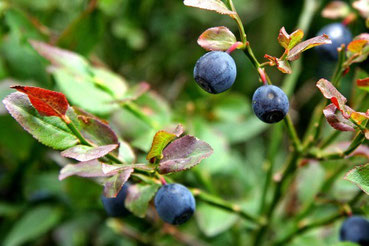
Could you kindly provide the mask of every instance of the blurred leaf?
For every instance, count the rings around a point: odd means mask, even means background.
[[[93,75],[94,84],[104,90],[115,98],[120,99],[127,95],[126,94],[126,93],[128,89],[127,83],[124,78],[104,68],[91,68]]]
[[[57,117],[53,117],[41,116],[34,108],[31,104],[28,98],[25,94],[19,92],[15,92],[10,95],[3,100],[3,102],[10,114],[16,119],[19,124],[35,138],[44,144],[55,149],[63,150],[71,147],[79,143],[78,138],[73,135],[73,134],[67,126],[61,119]],[[67,113],[72,113],[70,109]]]
[[[208,29],[199,36],[197,43],[203,48],[207,50],[211,50],[224,51],[228,50],[233,44],[237,42],[237,40],[235,36],[228,28],[223,26],[218,26],[220,27],[213,27]]]
[[[123,161],[123,163],[128,164],[134,163],[136,159],[136,156],[131,146],[126,142],[122,140],[119,140],[119,159]]]
[[[346,2],[340,1],[333,1],[329,3],[328,3],[322,11],[322,16],[325,18],[331,19],[344,18],[349,14],[350,14],[350,7]]]
[[[40,115],[45,116],[56,116],[61,117],[64,121],[64,117],[67,111],[69,105],[67,99],[62,93],[48,90],[42,88],[26,86],[12,86],[11,88],[15,89],[27,95],[32,105],[33,105]]]
[[[106,155],[115,149],[118,148],[118,144],[110,144],[112,145],[107,145],[95,147],[93,147],[85,145],[77,145],[64,151],[60,154],[64,157],[71,158],[75,159],[79,161],[89,161],[91,160],[100,158]]]
[[[369,89],[369,78],[366,78],[362,79],[357,79],[357,86],[361,89],[363,89],[368,91]]]
[[[236,13],[228,9],[226,5],[220,0],[184,0],[184,4],[187,6],[199,8],[209,10],[218,12],[220,14],[233,15],[237,14]]]
[[[134,170],[133,168],[128,168],[126,169],[121,171],[113,176],[108,178],[103,182],[104,186],[104,196],[108,198],[112,198],[116,197],[119,192],[125,183],[129,178],[131,174]]]
[[[303,31],[300,28],[289,35],[286,31],[284,27],[283,26],[280,30],[278,38],[278,40],[282,47],[283,47],[288,50],[289,50],[296,46],[302,39],[304,35]]]
[[[156,161],[151,159],[155,158],[159,160],[163,158],[162,152],[167,145],[173,140],[178,137],[182,134],[184,130],[182,125],[180,124],[179,124],[174,131],[169,131],[161,130],[156,133],[153,139],[152,145],[150,150],[146,157],[146,160],[150,160],[151,163],[155,162]]]
[[[41,206],[32,209],[25,214],[21,219],[16,222],[6,237],[4,241],[4,246],[11,246],[22,245],[27,242],[31,240],[36,239],[47,232],[57,224],[61,217],[61,213],[59,209],[46,206]]]
[[[163,154],[163,159],[160,160],[159,167],[159,172],[163,174],[172,172],[176,172],[186,170],[193,167],[199,163],[204,159],[210,156],[214,152],[210,145],[192,136],[187,135],[176,140],[171,143],[164,149]]]
[[[305,168],[301,168],[298,174],[297,180],[298,180],[297,186],[298,192],[298,197],[301,202],[303,205],[313,200],[320,190],[324,180],[325,176],[325,172],[324,168],[319,164],[321,163],[314,162],[310,162]]]
[[[293,61],[298,59],[300,56],[300,54],[308,49],[313,48],[313,47],[332,43],[328,36],[324,34],[323,35],[312,38],[302,42],[293,47],[288,54],[287,58],[289,61]]]
[[[368,18],[369,16],[369,4],[367,0],[358,0],[354,2],[353,1],[352,5],[355,9],[359,11],[361,16],[364,18]]]
[[[368,164],[360,165],[359,165],[352,169],[345,175],[344,179],[350,181],[355,184],[362,190],[369,195],[369,162]]]
[[[145,217],[148,206],[149,203],[156,193],[160,186],[160,184],[135,184],[128,187],[127,196],[125,200],[125,207],[129,210],[135,215],[142,218]]]
[[[213,206],[203,203],[199,203],[197,206],[195,216],[196,214],[196,219],[200,229],[207,237],[213,237],[231,228],[239,217],[235,214]]]
[[[337,108],[333,103],[326,106],[326,107],[323,111],[323,113],[329,124],[335,129],[341,131],[355,131],[354,127],[356,126],[349,120],[344,117],[340,111],[339,110],[336,114]]]
[[[140,83],[129,88],[129,89],[122,98],[122,99],[116,101],[122,103],[123,103],[136,100],[150,89],[150,85],[149,84],[145,82],[142,82]]]
[[[6,79],[1,81],[0,82],[0,101],[1,101],[7,96],[13,92],[13,90],[9,87],[13,84],[11,80],[10,79]],[[7,111],[4,105],[2,104],[0,104],[0,115],[7,114]]]
[[[340,242],[333,245],[334,246],[358,246],[360,245],[352,242]]]

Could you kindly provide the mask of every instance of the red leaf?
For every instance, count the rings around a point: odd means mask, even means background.
[[[341,131],[355,131],[354,127],[355,125],[347,119],[344,118],[340,112],[341,111],[335,112],[337,111],[337,107],[333,104],[329,104],[323,111],[324,116],[325,116],[328,123],[335,129]]]
[[[62,93],[44,89],[43,88],[24,86],[14,86],[10,87],[28,95],[31,103],[34,107],[41,115],[46,116],[57,116],[61,118],[64,118],[69,105],[66,97]]]
[[[366,79],[358,79],[357,81],[357,85],[360,87],[365,87],[369,86],[369,78],[364,78]]]

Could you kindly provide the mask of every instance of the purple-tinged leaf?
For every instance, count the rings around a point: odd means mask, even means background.
[[[106,177],[110,175],[105,174],[102,169],[102,163],[99,161],[97,159],[85,162],[81,162],[77,164],[69,164],[63,167],[60,171],[59,176],[59,180],[62,180],[66,178],[74,175],[82,177]]]
[[[352,6],[359,11],[361,16],[364,18],[368,18],[369,16],[369,2],[366,0],[359,0],[354,2],[353,1]]]
[[[198,44],[203,48],[207,50],[225,51],[229,49],[233,44],[237,42],[237,40],[235,36],[228,28],[223,26],[218,26],[220,27],[213,27],[208,29],[200,35],[200,36],[197,41]]]
[[[153,140],[151,148],[147,156],[146,155],[146,159],[151,161],[152,163],[155,162],[155,159],[162,159],[162,152],[165,147],[173,140],[178,137],[182,134],[184,130],[182,125],[180,124],[179,124],[174,131],[168,131],[162,130],[157,132],[154,137]]]
[[[230,15],[231,16],[236,14],[236,13],[228,9],[226,5],[220,0],[184,0],[184,4],[187,6],[199,8],[207,10],[215,11],[219,13],[220,14]]]
[[[312,38],[302,42],[298,44],[291,49],[287,57],[288,60],[291,61],[297,60],[300,56],[300,54],[308,49],[313,48],[313,47],[332,43],[328,36],[324,34],[323,35]]]
[[[159,172],[163,174],[182,171],[193,167],[199,163],[204,159],[210,156],[214,152],[210,145],[192,136],[187,135],[174,141],[165,148],[163,152],[163,157],[159,164]]]
[[[72,158],[82,162],[89,161],[91,160],[100,158],[106,155],[115,149],[118,148],[118,144],[113,144],[109,145],[94,147],[83,145],[78,145],[61,152],[62,157]]]
[[[124,171],[128,169],[137,169],[147,171],[153,171],[155,170],[155,166],[147,164],[131,164],[127,165],[121,164],[108,164],[102,163],[102,170],[105,175],[111,176],[116,174],[119,172]]]
[[[369,195],[369,163],[367,164],[357,166],[352,169],[345,175],[344,179],[349,181],[355,184],[362,190]]]
[[[328,123],[335,129],[341,131],[355,131],[354,127],[356,126],[349,120],[344,117],[340,111],[337,112],[337,107],[332,103],[333,104],[329,104],[323,111],[323,113],[326,118]]]
[[[65,68],[76,73],[81,74],[87,74],[89,71],[89,66],[87,61],[81,56],[67,50],[64,50],[50,45],[39,41],[32,40],[30,43],[37,52],[42,56],[51,62],[53,66]]]
[[[129,178],[131,174],[134,170],[133,168],[128,168],[130,169],[126,169],[118,173],[111,177],[107,178],[104,182],[104,196],[108,198],[112,198],[116,197],[119,192],[125,183]]]
[[[280,30],[278,37],[278,40],[282,47],[283,47],[288,50],[289,50],[296,46],[302,39],[304,35],[303,31],[300,28],[289,35],[286,31],[284,27],[283,26]]]
[[[331,19],[344,18],[350,14],[350,6],[346,3],[342,1],[333,1],[326,5],[326,6],[322,11],[322,16],[325,18]]]
[[[36,139],[45,145],[58,150],[64,150],[74,146],[79,143],[79,139],[73,134],[64,121],[57,117],[41,116],[32,105],[27,95],[19,92],[14,92],[5,98],[3,102],[6,108],[13,118],[28,132]],[[67,112],[68,117],[74,112],[70,107]]]
[[[269,60],[269,65],[272,66],[276,66],[282,73],[286,73],[288,74],[292,73],[292,70],[290,65],[288,61],[289,60],[281,60],[277,58],[266,54],[264,57]]]
[[[352,108],[351,110],[350,108],[345,106],[345,104],[347,100],[328,80],[324,79],[320,79],[317,83],[316,85],[322,93],[324,97],[331,100],[331,101],[342,113],[345,118],[349,118],[352,112]]]
[[[135,185],[131,185],[128,189],[127,194],[125,201],[125,207],[129,210],[135,215],[141,218],[145,217],[148,207],[149,203],[156,193],[160,186],[159,184],[133,184]]]

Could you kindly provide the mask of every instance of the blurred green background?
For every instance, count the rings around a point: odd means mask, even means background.
[[[204,161],[196,169],[171,176],[177,181],[191,187],[198,187],[241,205],[251,213],[257,212],[265,176],[263,168],[268,143],[273,136],[270,132],[271,127],[254,118],[250,105],[252,93],[259,85],[257,73],[241,51],[235,51],[233,55],[238,71],[236,82],[232,89],[220,95],[208,95],[197,86],[192,77],[193,66],[198,58],[206,52],[196,42],[199,35],[207,28],[224,25],[237,34],[237,28],[231,18],[214,13],[187,7],[179,0],[168,1],[160,0],[0,0],[0,100],[13,91],[8,87],[13,84],[32,85],[59,91],[54,80],[47,72],[48,63],[28,43],[29,39],[41,40],[78,53],[86,57],[94,64],[107,67],[124,77],[130,86],[146,80],[159,98],[157,103],[161,109],[157,116],[163,124],[182,122],[188,132],[208,142],[215,150],[212,157]],[[74,177],[58,182],[58,167],[68,162],[56,152],[38,143],[12,119],[1,103],[0,108],[0,245],[141,245],[148,237],[153,245],[249,245],[251,225],[237,216],[198,202],[195,218],[177,229],[164,227],[153,214],[152,208],[146,220],[129,216],[121,220],[108,219],[103,209],[100,199],[102,187],[88,180]],[[294,30],[304,1],[272,0],[235,0],[235,5],[245,25],[249,40],[259,61],[266,54],[279,56],[282,50],[276,39],[280,28],[284,25],[289,33]],[[356,163],[366,163],[364,158],[352,158],[347,162],[329,162],[309,165],[300,169],[298,178],[290,188],[288,197],[278,211],[278,217],[272,226],[280,235],[291,225],[284,221],[313,200],[324,178],[340,165],[347,165],[346,171]],[[315,88],[315,82],[322,76],[328,78],[335,64],[322,61],[313,50],[303,54],[303,71],[299,77],[295,94],[291,99],[291,113],[300,134],[304,132],[312,111],[321,97]],[[107,118],[120,135],[134,146],[139,159],[143,159],[154,133],[128,112],[119,110],[112,114],[99,116]],[[339,223],[301,235],[290,245],[332,245],[338,242]],[[343,173],[334,185],[326,199],[345,201],[358,189],[354,185],[342,179]],[[315,218],[335,212],[338,207],[328,201],[308,217]],[[288,152],[288,141],[284,137],[277,154],[276,170],[280,169]],[[320,17],[319,12],[315,17],[306,38],[311,37],[325,24],[331,22]],[[348,97],[351,93],[351,83],[356,71],[351,71],[342,84],[342,91]],[[274,83],[280,85],[284,76],[272,67],[268,71]],[[365,31],[364,22],[360,20],[349,26],[354,35]],[[351,134],[342,134],[342,140],[347,139]],[[369,208],[364,206],[361,212],[368,212]],[[331,132],[331,128],[325,128],[325,134]],[[368,199],[364,198],[361,204],[367,204]],[[282,122],[275,127],[284,127]]]

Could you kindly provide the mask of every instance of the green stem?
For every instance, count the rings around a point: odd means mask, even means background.
[[[302,145],[300,140],[298,136],[295,128],[293,124],[289,114],[288,113],[284,119],[284,121],[286,125],[288,133],[295,149],[295,151],[299,152],[299,154],[302,150]]]
[[[325,139],[323,139],[323,141],[317,146],[321,149],[324,149],[332,143],[342,132],[337,130],[335,130]]]
[[[142,112],[142,111],[135,103],[131,102],[126,102],[128,103],[123,104],[123,107],[145,123],[150,127],[154,129],[158,129],[159,125],[156,121],[153,120]]]

